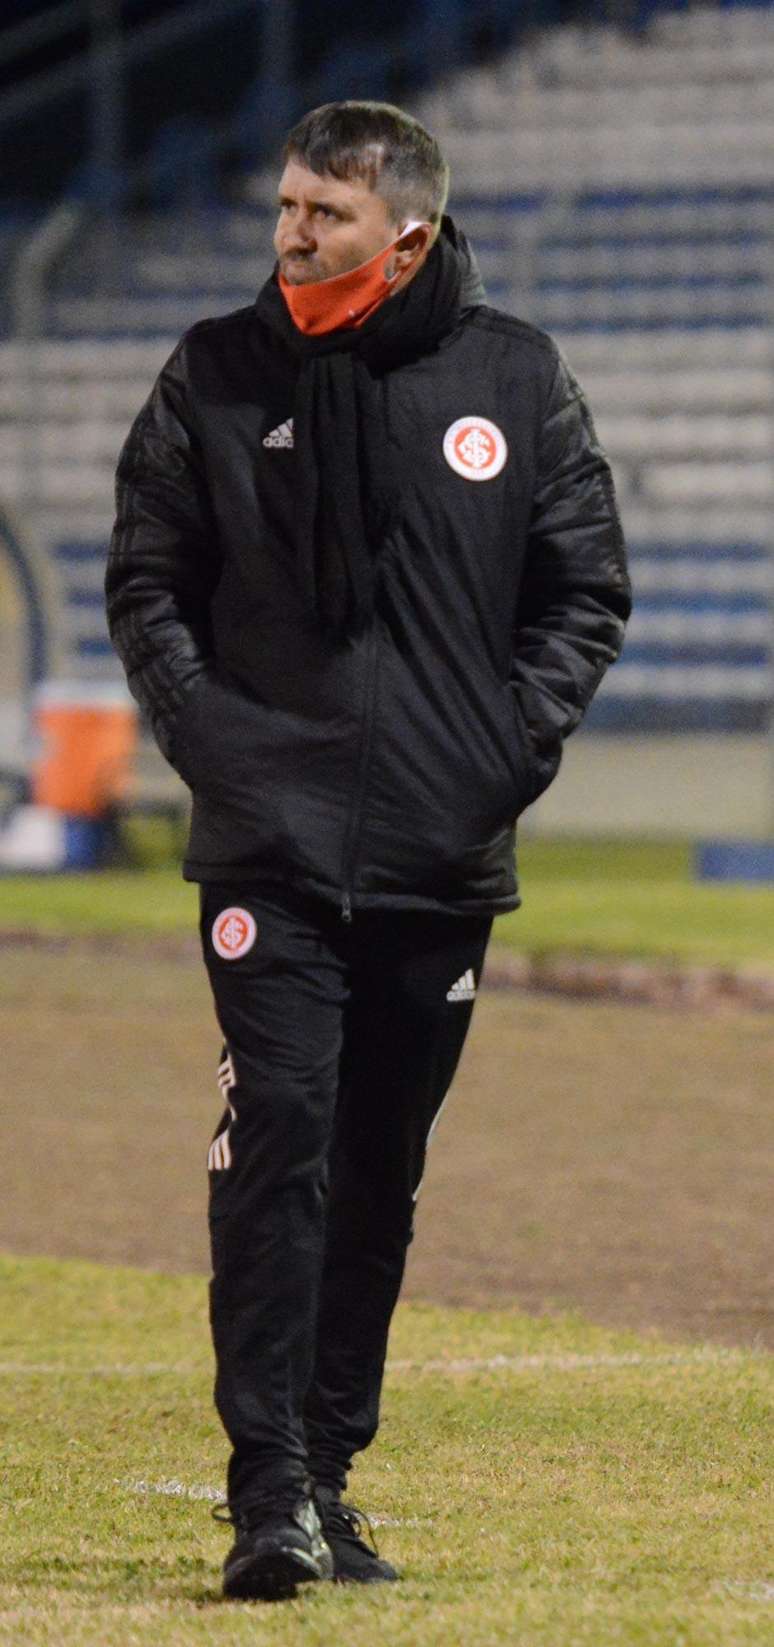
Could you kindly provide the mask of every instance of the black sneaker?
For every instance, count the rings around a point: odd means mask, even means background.
[[[323,1535],[317,1508],[303,1489],[293,1486],[276,1489],[229,1515],[215,1515],[217,1519],[232,1521],[236,1532],[235,1542],[224,1563],[223,1594],[228,1599],[273,1601],[294,1597],[298,1584],[332,1578],[334,1567],[331,1551]]]
[[[314,1490],[314,1500],[319,1512],[323,1534],[332,1554],[334,1580],[343,1583],[377,1583],[397,1580],[399,1575],[392,1565],[379,1556],[370,1521],[365,1513],[353,1506],[343,1503],[336,1489],[319,1486]],[[360,1535],[367,1530],[370,1540],[370,1545]]]

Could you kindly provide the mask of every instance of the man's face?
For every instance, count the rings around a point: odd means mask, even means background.
[[[339,275],[364,263],[396,239],[400,226],[394,221],[384,200],[362,179],[340,180],[328,174],[319,175],[292,158],[287,163],[279,185],[279,214],[274,240],[280,271],[288,283],[294,285],[323,280]]]

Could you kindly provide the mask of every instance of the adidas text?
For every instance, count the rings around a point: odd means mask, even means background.
[[[263,445],[267,448],[294,448],[293,418],[289,418],[263,438]]]

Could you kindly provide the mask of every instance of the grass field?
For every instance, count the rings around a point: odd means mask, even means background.
[[[697,884],[691,880],[689,847],[681,843],[567,842],[526,839],[519,858],[524,907],[496,923],[496,941],[533,954],[556,952],[658,957],[683,962],[774,967],[774,889],[732,885]],[[0,929],[17,928],[51,932],[192,931],[196,920],[196,889],[182,882],[178,868],[157,868],[149,871],[63,876],[21,877],[0,881]]]
[[[458,1298],[473,1255],[478,1279],[468,1301],[519,1293],[537,1315],[404,1302],[395,1316],[381,1434],[356,1471],[351,1494],[378,1518],[380,1544],[404,1574],[399,1586],[359,1593],[318,1585],[292,1603],[250,1608],[220,1601],[220,1568],[229,1535],[208,1513],[224,1482],[225,1444],[212,1406],[205,1278],[49,1258],[0,1258],[0,1389],[5,1459],[0,1642],[46,1647],[248,1647],[719,1647],[774,1647],[773,1377],[755,1331],[771,1319],[762,1230],[768,1223],[766,1103],[771,1019],[737,1012],[715,1016],[494,994],[482,998],[448,1129],[435,1145],[418,1240],[421,1277],[447,1275],[450,1292],[428,1283],[419,1296]],[[5,1246],[194,1269],[192,1230],[203,1243],[203,1151],[212,1121],[210,1009],[195,949],[196,893],[170,868],[150,872],[0,880],[0,932],[134,934],[135,945],[8,946],[0,1001],[6,1033],[7,1147],[0,1165]],[[497,923],[497,939],[536,954],[553,950],[774,967],[774,891],[692,885],[686,847],[527,841],[521,858],[524,909]],[[563,1296],[601,1314],[612,1298],[643,1331],[556,1314]],[[689,1323],[691,1290],[717,1331],[709,1343]],[[142,944],[151,933],[191,933],[191,948]],[[672,1337],[648,1329],[658,1316]]]
[[[204,1280],[68,1262],[6,1259],[0,1266],[5,1303],[0,1340],[0,1384],[6,1445],[0,1640],[42,1647],[194,1647],[197,1643],[418,1647],[609,1647],[758,1647],[774,1639],[774,1565],[770,1490],[774,1464],[771,1360],[749,1351],[681,1344],[593,1327],[574,1317],[534,1320],[514,1312],[447,1311],[422,1305],[399,1306],[392,1338],[381,1438],[358,1468],[351,1492],[381,1521],[377,1536],[404,1573],[401,1584],[371,1593],[316,1586],[290,1604],[247,1606],[219,1601],[219,1570],[228,1539],[207,1513],[223,1482],[224,1446],[211,1406]]]

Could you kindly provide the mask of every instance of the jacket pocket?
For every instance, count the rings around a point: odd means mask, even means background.
[[[516,753],[514,763],[518,784],[518,812],[525,810],[547,789],[558,771],[562,754],[562,740],[558,738],[538,747],[531,736],[516,689],[511,685],[506,688],[508,694],[511,717],[515,732]]]
[[[197,681],[184,701],[175,724],[172,739],[172,764],[191,789],[221,792],[237,787],[247,759],[256,746],[260,706],[207,674]]]

